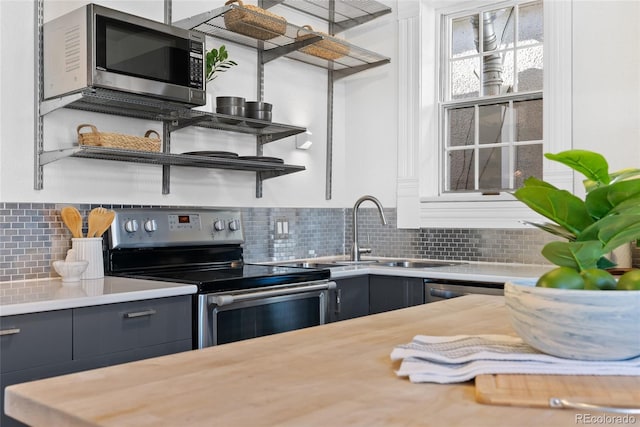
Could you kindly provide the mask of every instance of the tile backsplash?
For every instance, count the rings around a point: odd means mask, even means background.
[[[539,253],[543,245],[553,238],[538,229],[397,229],[396,209],[384,209],[389,224],[383,227],[376,208],[359,208],[359,247],[371,247],[373,256],[541,264],[547,262]],[[241,208],[245,233],[244,256],[248,262],[274,261],[348,254],[351,247],[352,233],[352,208]],[[51,268],[52,260],[63,259],[71,242],[71,235],[61,220],[60,209],[66,204],[44,203],[0,203],[0,281],[45,278],[55,274]],[[141,206],[82,204],[76,206],[85,218],[91,209],[98,206],[110,208],[132,208]],[[633,248],[633,265],[640,264],[640,250]]]

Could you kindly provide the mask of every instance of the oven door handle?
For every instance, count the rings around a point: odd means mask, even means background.
[[[229,294],[211,295],[208,299],[209,304],[214,304],[218,306],[223,306],[238,302],[258,299],[276,296],[281,296],[322,290],[335,289],[336,287],[336,283],[332,281],[327,282],[308,282],[311,284],[281,289],[251,292],[240,294]]]

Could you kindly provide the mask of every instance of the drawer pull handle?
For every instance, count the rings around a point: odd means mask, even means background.
[[[14,328],[10,329],[0,330],[0,336],[11,335],[17,334],[20,333],[21,330],[18,328]]]
[[[156,310],[152,309],[147,310],[138,312],[125,313],[124,317],[127,318],[135,318],[139,317],[150,316],[156,314]]]

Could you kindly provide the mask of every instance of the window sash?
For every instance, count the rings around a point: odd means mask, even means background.
[[[439,114],[440,180],[440,194],[507,191],[515,187],[515,151],[518,146],[533,145],[543,145],[543,140],[527,141],[515,141],[514,102],[535,100],[544,98],[542,89],[533,91],[517,92],[518,81],[516,77],[511,83],[516,91],[511,93],[485,96],[483,90],[484,65],[482,59],[486,53],[481,39],[477,43],[477,51],[467,54],[453,55],[453,24],[455,20],[472,16],[478,16],[478,34],[483,34],[484,13],[506,8],[513,8],[513,38],[509,46],[492,50],[490,53],[513,52],[515,64],[520,50],[524,47],[540,46],[544,43],[522,43],[518,36],[519,32],[520,5],[537,3],[535,1],[525,0],[488,4],[484,6],[463,9],[450,13],[440,14],[441,32],[439,79],[440,83],[438,107]],[[477,59],[479,68],[478,97],[452,99],[452,77],[450,67],[453,62],[470,58]],[[488,144],[480,142],[480,107],[490,105],[507,105],[507,114],[501,127],[508,133],[502,136],[502,141]],[[451,132],[450,111],[464,108],[474,108],[473,124],[474,128],[472,144],[451,146]],[[500,148],[504,150],[500,175],[500,182],[496,188],[481,188],[480,159],[481,149]],[[456,189],[452,187],[452,164],[450,153],[464,151],[472,153],[473,165],[470,165],[465,178],[467,182],[471,173],[473,174],[473,188]],[[517,73],[516,67],[513,73]]]
[[[516,121],[514,115],[515,111],[514,104],[518,102],[542,99],[542,93],[537,91],[524,94],[511,94],[507,96],[486,97],[481,100],[472,101],[443,103],[441,107],[441,119],[442,135],[441,144],[443,156],[442,161],[442,169],[444,173],[440,185],[442,193],[450,193],[506,191],[514,189],[515,185],[515,151],[517,147],[532,145],[543,145],[543,140],[536,140],[516,141]],[[481,121],[479,114],[480,106],[503,105],[507,106],[507,112],[502,126],[507,132],[502,141],[489,143],[480,141],[480,133],[479,129]],[[503,163],[501,174],[501,184],[499,188],[480,188],[480,150],[486,150],[491,148],[504,148],[507,156],[502,159]],[[473,153],[473,189],[451,189],[451,164],[449,160],[449,153],[458,151],[468,151]],[[474,117],[473,122],[474,128],[472,144],[450,146],[451,139],[449,133],[451,128],[449,120],[451,111],[464,108],[474,108]]]

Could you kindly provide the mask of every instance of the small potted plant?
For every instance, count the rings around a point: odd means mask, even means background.
[[[217,73],[225,72],[232,67],[238,64],[234,61],[229,59],[229,55],[225,45],[221,45],[218,49],[214,48],[207,52],[206,57],[206,81],[207,83],[215,79],[218,75]]]
[[[562,163],[587,177],[584,181],[586,196],[584,201],[567,191],[559,189],[548,183],[533,177],[526,179],[523,187],[514,192],[514,196],[535,211],[554,222],[551,223],[532,223],[537,227],[566,239],[566,242],[559,241],[548,243],[542,250],[542,255],[556,265],[574,270],[588,279],[590,272],[611,281],[603,270],[616,265],[604,256],[623,244],[627,244],[640,238],[640,169],[625,169],[611,174],[606,159],[600,154],[584,150],[570,150],[556,154],[545,153],[545,158]],[[640,270],[632,271],[628,277],[635,277],[636,288],[640,288]],[[564,282],[573,283],[573,287],[580,287],[580,280]],[[558,281],[557,285],[563,287],[562,281]],[[622,283],[632,284],[625,279]],[[568,270],[561,270],[568,275]],[[587,287],[592,284],[587,280]],[[554,285],[550,282],[546,285]]]
[[[543,352],[559,357],[586,360],[620,360],[640,356],[640,342],[637,337],[640,320],[640,269],[631,269],[616,280],[606,269],[615,265],[604,256],[621,245],[640,239],[640,169],[628,169],[609,173],[607,160],[600,154],[584,150],[570,150],[556,154],[545,154],[545,158],[563,163],[586,177],[584,181],[586,195],[584,201],[568,191],[559,189],[547,182],[532,177],[526,180],[523,187],[513,193],[516,198],[552,222],[532,224],[566,240],[550,242],[542,249],[543,256],[557,266],[535,280],[505,282],[505,300],[514,329],[526,343]]]

